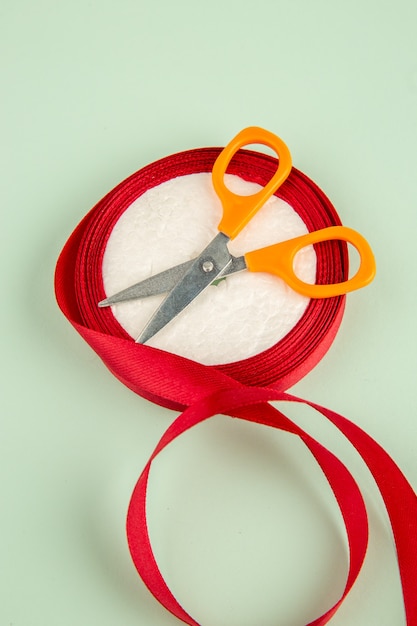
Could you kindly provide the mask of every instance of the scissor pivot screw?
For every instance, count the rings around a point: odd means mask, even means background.
[[[214,268],[214,265],[212,261],[208,260],[207,260],[202,263],[202,267],[203,271],[207,273],[211,272]]]

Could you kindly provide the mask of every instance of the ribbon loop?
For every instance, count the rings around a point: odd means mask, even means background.
[[[322,626],[329,621],[353,586],[365,557],[368,533],[366,512],[362,496],[351,474],[337,457],[271,405],[271,401],[297,402],[307,404],[332,422],[356,448],[370,469],[385,502],[395,538],[407,621],[407,626],[417,626],[417,497],[396,464],[374,440],[356,425],[335,412],[284,392],[313,368],[329,348],[341,323],[345,300],[344,296],[311,301],[299,322],[278,344],[256,356],[226,365],[208,366],[144,345],[136,344],[118,323],[109,309],[98,308],[97,303],[105,297],[102,276],[102,262],[107,240],[114,225],[128,206],[148,189],[177,176],[210,171],[221,149],[207,148],[177,154],[147,166],[124,181],[100,201],[80,223],[67,242],[58,260],[55,275],[55,290],[58,303],[65,316],[120,381],[140,396],[168,408],[183,411],[164,434],[144,470],[133,492],[127,519],[128,543],[138,572],[158,600],[183,622],[195,626],[199,625],[176,600],[162,577],[152,551],[146,521],[146,493],[148,478],[153,460],[168,444],[187,430],[218,412],[287,431],[300,437],[317,461],[328,480],[339,506],[346,527],[350,558],[346,586],[339,601],[308,626]],[[293,167],[290,175],[276,194],[291,205],[304,221],[309,231],[341,224],[336,211],[321,190],[304,175]],[[345,242],[324,242],[317,251],[317,283],[337,283],[347,279],[348,271],[347,248]],[[228,172],[264,186],[276,168],[276,161],[271,157],[248,151],[239,151],[234,157]]]

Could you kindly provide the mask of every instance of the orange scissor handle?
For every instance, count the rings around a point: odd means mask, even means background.
[[[374,256],[368,242],[355,230],[341,226],[335,226],[316,231],[245,254],[246,267],[251,271],[261,271],[271,273],[280,277],[294,290],[310,298],[324,298],[342,295],[365,286],[373,280],[376,270]],[[341,240],[352,244],[358,251],[360,258],[360,265],[355,275],[351,278],[343,282],[332,284],[310,284],[303,281],[296,276],[293,267],[295,254],[307,245],[331,240]]]
[[[268,199],[286,179],[291,171],[292,163],[290,152],[285,143],[277,136],[259,127],[248,127],[237,134],[235,138],[222,150],[213,167],[212,174],[213,186],[223,206],[223,216],[218,226],[218,230],[232,239],[238,234]],[[260,144],[268,146],[275,151],[279,159],[277,170],[271,179],[260,191],[248,196],[242,196],[234,193],[224,184],[224,175],[231,160],[237,151],[242,147],[251,144]]]

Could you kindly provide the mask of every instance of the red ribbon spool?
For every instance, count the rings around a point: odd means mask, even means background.
[[[367,517],[360,491],[347,469],[334,455],[268,403],[273,400],[304,402],[322,413],[340,429],[361,454],[375,478],[388,511],[396,543],[408,626],[417,624],[417,596],[415,592],[417,543],[417,498],[404,476],[386,452],[362,430],[338,414],[285,393],[287,389],[310,371],[324,355],[334,339],[343,315],[345,297],[311,301],[299,322],[278,344],[254,357],[225,365],[208,366],[135,342],[121,327],[109,309],[99,309],[96,303],[105,297],[101,267],[106,244],[115,223],[132,202],[149,189],[174,177],[200,172],[210,172],[221,149],[206,148],[173,155],[149,165],[122,182],[93,208],[77,227],[66,244],[57,263],[55,285],[57,301],[64,314],[117,378],[136,393],[165,407],[184,411],[173,423],[162,438],[140,478],[132,496],[127,521],[129,547],[139,573],[155,597],[170,611],[187,624],[199,625],[176,600],[165,583],[154,558],[147,530],[145,509],[147,480],[153,459],[167,445],[187,429],[217,413],[221,413],[286,430],[298,435],[310,449],[326,475],[337,499],[346,527],[350,553],[349,573],[343,595],[337,603],[309,625],[321,626],[329,621],[353,585],[365,556],[367,541]],[[290,204],[303,220],[310,231],[340,223],[336,211],[321,190],[301,172],[293,169],[289,177],[276,194]],[[348,271],[346,243],[326,242],[317,247],[317,283],[338,282],[346,279]],[[276,159],[243,149],[234,158],[227,172],[264,186],[276,168]]]

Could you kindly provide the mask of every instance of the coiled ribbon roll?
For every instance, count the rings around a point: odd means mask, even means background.
[[[154,596],[170,611],[186,624],[199,625],[178,602],[163,579],[153,554],[146,523],[146,494],[148,477],[153,460],[172,441],[193,426],[219,413],[284,430],[299,436],[314,456],[328,480],[339,506],[346,528],[350,554],[348,575],[342,597],[325,614],[310,622],[310,626],[322,626],[330,620],[354,584],[365,557],[368,535],[367,514],[359,488],[346,467],[329,451],[268,402],[287,401],[307,404],[330,420],[358,450],[372,473],[385,503],[395,539],[407,622],[407,626],[417,626],[417,497],[401,471],[381,446],[355,424],[330,410],[288,394],[286,390],[311,370],[324,355],[334,339],[343,315],[345,297],[310,301],[305,313],[293,329],[273,347],[253,357],[236,362],[215,366],[206,366],[188,359],[134,342],[114,317],[110,309],[98,308],[97,303],[105,297],[102,275],[102,261],[107,242],[113,227],[125,210],[147,190],[177,176],[210,171],[221,149],[207,148],[180,153],[150,164],[121,183],[95,206],[80,223],[67,242],[58,260],[55,277],[56,297],[62,312],[118,379],[140,396],[168,408],[183,411],[165,432],[139,479],[132,495],[127,518],[127,535],[132,558],[140,575]],[[294,167],[289,177],[275,194],[291,205],[311,231],[340,223],[337,213],[322,191]],[[338,282],[346,279],[348,271],[347,250],[344,242],[326,242],[317,247],[317,283]],[[272,157],[241,149],[231,162],[228,172],[264,186],[276,169],[276,161]]]

